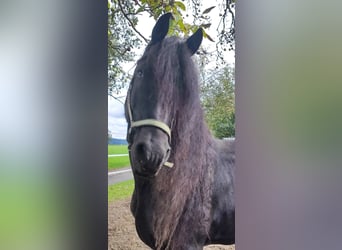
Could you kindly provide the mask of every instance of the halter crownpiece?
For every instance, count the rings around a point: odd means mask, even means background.
[[[127,95],[127,100],[126,104],[129,118],[129,125],[128,132],[128,136],[130,136],[132,129],[132,128],[136,127],[147,126],[152,126],[158,128],[167,134],[169,139],[169,143],[171,144],[171,130],[169,126],[163,122],[159,121],[155,119],[146,119],[135,121],[133,121],[133,119],[130,102],[130,90],[129,88]],[[171,168],[173,167],[173,163],[169,162],[166,161],[163,165],[167,167]]]

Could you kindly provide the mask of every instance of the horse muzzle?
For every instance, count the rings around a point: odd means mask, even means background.
[[[138,175],[146,177],[151,177],[156,176],[161,168],[170,156],[170,151],[171,149],[166,136],[160,133],[164,133],[155,128],[141,127],[138,133],[135,134],[133,143],[132,143],[130,151],[131,162],[133,171]],[[156,130],[158,131],[151,131]]]

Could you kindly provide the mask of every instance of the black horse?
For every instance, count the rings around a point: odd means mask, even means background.
[[[191,57],[198,49],[202,41],[203,33],[201,28],[186,40],[182,40],[176,37],[169,37],[165,38],[168,31],[171,14],[167,13],[158,20],[152,32],[152,38],[142,57],[138,62],[129,88],[125,105],[125,110],[128,127],[127,139],[129,143],[130,159],[135,181],[135,187],[131,203],[131,210],[135,219],[136,230],[142,241],[153,249],[203,249],[203,245],[214,244],[235,244],[235,206],[234,202],[235,156],[234,141],[223,141],[212,138],[204,119],[199,96],[198,73]]]

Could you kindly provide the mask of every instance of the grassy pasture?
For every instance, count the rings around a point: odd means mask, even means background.
[[[113,170],[121,168],[130,166],[130,163],[128,155],[126,156],[112,157],[108,157],[108,170]],[[127,145],[108,145],[108,155],[115,154],[128,154],[128,152]]]
[[[122,156],[118,157],[109,157],[108,160],[108,170],[112,170],[127,167],[131,166],[130,165],[129,157],[127,156]]]
[[[108,189],[108,200],[109,202],[118,200],[126,198],[132,195],[134,186],[134,180],[129,180],[127,181],[122,182],[109,186]],[[119,169],[121,168],[130,166],[130,163],[128,155],[126,156],[112,157],[108,157],[108,170],[112,170]],[[108,155],[115,154],[128,154],[128,152],[127,145],[108,145]]]
[[[118,200],[126,198],[132,195],[134,186],[134,180],[129,180],[127,181],[122,182],[109,186],[108,189],[108,200],[109,202]]]
[[[108,145],[108,155],[113,154],[128,154],[128,146],[126,145]]]

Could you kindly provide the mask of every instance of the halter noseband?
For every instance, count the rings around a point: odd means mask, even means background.
[[[132,130],[132,128],[136,127],[147,126],[152,126],[160,129],[168,135],[169,140],[169,144],[171,144],[171,130],[169,126],[163,122],[153,119],[146,119],[135,121],[133,121],[132,110],[131,112],[130,95],[130,89],[129,89],[127,94],[127,98],[126,105],[128,113],[129,120],[128,137],[130,137]],[[171,168],[173,167],[173,163],[166,161],[163,165],[167,167]]]

